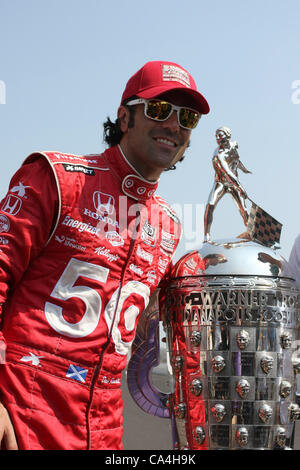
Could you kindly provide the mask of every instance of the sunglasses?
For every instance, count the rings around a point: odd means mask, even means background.
[[[190,130],[196,127],[202,115],[197,111],[193,109],[174,105],[163,100],[154,99],[150,100],[142,99],[135,99],[126,103],[127,106],[131,106],[139,104],[144,104],[144,110],[145,116],[151,119],[158,121],[166,121],[171,115],[175,111],[177,112],[177,116],[179,124],[182,128]]]

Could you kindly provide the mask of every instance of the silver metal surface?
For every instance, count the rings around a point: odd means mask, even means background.
[[[123,440],[124,450],[166,450],[173,449],[172,436],[171,420],[167,419],[162,419],[144,412],[131,397],[128,390],[126,378],[126,373],[123,374],[122,382],[124,409],[124,431]],[[295,422],[295,439],[294,450],[300,450],[300,420]],[[167,379],[165,374],[159,374],[155,377],[163,390],[166,386]],[[286,447],[285,442],[281,448],[276,444],[274,445],[280,449]],[[277,427],[274,434],[275,443],[277,439],[276,436]]]
[[[205,433],[204,429],[200,426],[197,426],[193,431],[193,436],[196,441],[199,445],[202,445],[205,440]]]
[[[204,228],[206,241],[210,240],[210,232],[213,219],[213,213],[219,200],[228,192],[232,197],[237,206],[246,226],[248,221],[248,212],[246,203],[247,195],[238,178],[238,168],[245,173],[251,173],[242,163],[239,158],[237,142],[230,140],[231,136],[231,130],[227,127],[222,127],[216,130],[216,139],[219,146],[214,153],[212,162],[215,172],[215,180],[207,202],[205,213]]]
[[[238,393],[239,397],[243,399],[247,398],[248,395],[250,391],[250,384],[247,379],[242,379],[238,381],[236,387],[236,392]]]
[[[198,450],[211,449],[282,449],[293,448],[294,425],[300,414],[300,409],[295,400],[295,380],[299,302],[299,294],[292,279],[284,277],[281,267],[282,258],[276,250],[251,241],[234,240],[215,243],[204,243],[202,248],[184,256],[175,266],[174,277],[167,290],[166,305],[166,319],[168,343],[176,386],[169,405],[175,409],[175,426],[177,433],[176,449],[186,448]],[[178,404],[185,407],[184,414],[178,412]]]
[[[223,421],[226,414],[226,409],[224,405],[220,403],[216,403],[211,409],[212,414],[215,421],[219,423],[220,423]]]
[[[248,443],[249,434],[247,428],[245,427],[240,427],[236,432],[236,440],[240,448],[241,447],[245,447]]]
[[[238,169],[246,173],[251,173],[240,161],[238,150],[238,145],[236,141],[231,141],[231,130],[227,127],[222,127],[216,130],[216,138],[218,146],[213,155],[212,163],[215,174],[213,186],[209,195],[205,210],[204,219],[204,239],[206,242],[211,241],[211,228],[213,220],[213,214],[218,203],[225,194],[230,194],[239,211],[247,230],[238,236],[242,239],[254,240],[264,244],[266,246],[273,246],[277,243],[279,243],[282,225],[254,202],[249,198],[238,177]],[[247,199],[251,204],[251,208],[248,208],[246,203]]]
[[[231,277],[235,275],[242,276],[242,275],[251,276],[268,276],[270,280],[261,280],[275,286],[273,278],[283,277],[283,259],[278,250],[264,246],[253,241],[242,240],[238,238],[232,239],[221,239],[216,242],[204,243],[199,251],[198,256],[193,256],[193,263],[197,266],[193,269],[186,265],[185,269],[186,275],[196,275],[200,274],[211,275],[227,275]],[[252,299],[258,303],[259,299]],[[241,282],[239,279],[234,282]]]

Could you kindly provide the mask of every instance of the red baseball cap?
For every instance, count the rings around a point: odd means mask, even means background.
[[[165,92],[172,90],[182,90],[192,96],[195,102],[195,108],[202,114],[207,114],[210,109],[208,104],[203,95],[198,92],[195,81],[189,73],[184,68],[173,62],[159,61],[152,61],[147,63],[130,78],[123,93],[121,103],[134,96],[147,99],[155,98]]]

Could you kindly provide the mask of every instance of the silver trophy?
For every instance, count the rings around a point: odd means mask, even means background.
[[[250,173],[239,160],[237,143],[230,141],[231,131],[224,127],[217,130],[216,135],[219,146],[213,157],[215,180],[205,211],[205,242],[201,248],[186,255],[175,265],[173,278],[167,290],[165,310],[170,356],[181,356],[184,366],[181,370],[174,370],[176,385],[170,401],[172,408],[179,402],[186,405],[185,426],[179,425],[175,414],[175,426],[177,434],[176,448],[203,449],[285,449],[293,447],[294,424],[300,413],[300,408],[295,402],[295,378],[293,363],[296,350],[299,304],[299,294],[292,279],[284,276],[282,265],[283,260],[278,252],[281,224],[249,199],[238,179],[237,169]],[[230,194],[237,205],[247,230],[241,236],[228,240],[212,240],[211,231],[214,210],[219,200],[226,193]],[[197,330],[201,333],[201,344],[197,346],[190,340]],[[192,383],[201,383],[201,394],[195,394]],[[205,436],[200,442],[195,437],[199,428]],[[246,204],[247,198],[253,206],[248,210]]]
[[[293,280],[283,273],[283,259],[279,253],[278,246],[282,225],[252,201],[250,211],[246,206],[247,194],[238,180],[237,169],[250,173],[241,163],[237,151],[237,143],[230,141],[231,131],[227,128],[219,128],[217,132],[218,148],[214,155],[213,163],[216,174],[214,186],[209,198],[205,213],[205,241],[201,248],[185,255],[174,266],[173,277],[161,296],[160,314],[164,319],[168,348],[174,379],[174,390],[169,394],[163,394],[153,387],[149,379],[147,387],[136,372],[137,368],[150,378],[150,370],[154,362],[154,347],[146,345],[147,339],[136,338],[134,350],[139,350],[138,342],[143,345],[144,356],[148,361],[148,367],[142,367],[142,359],[134,353],[128,367],[130,389],[139,397],[143,394],[143,410],[148,411],[152,407],[155,415],[172,419],[174,449],[208,450],[227,449],[245,450],[293,449],[294,425],[300,414],[300,407],[295,403],[296,381],[293,363],[296,356],[299,307],[299,293]],[[212,240],[211,229],[214,207],[226,191],[231,195],[238,207],[246,228],[242,235],[226,240]]]

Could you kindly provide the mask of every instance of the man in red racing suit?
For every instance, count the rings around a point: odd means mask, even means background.
[[[0,437],[7,449],[122,449],[122,421],[121,371],[126,367],[126,358],[135,334],[136,325],[152,294],[166,276],[181,233],[180,223],[176,215],[163,199],[155,194],[160,173],[181,159],[189,141],[193,120],[208,112],[209,108],[189,73],[176,64],[168,62],[150,62],[140,69],[127,83],[118,112],[118,119],[114,125],[109,119],[106,125],[106,139],[111,147],[100,155],[77,156],[55,152],[37,152],[28,157],[12,179],[8,192],[0,204],[0,301],[2,308],[0,340],[2,349],[0,372]],[[147,108],[149,99],[156,97],[155,109]],[[172,104],[166,117],[167,99]]]

